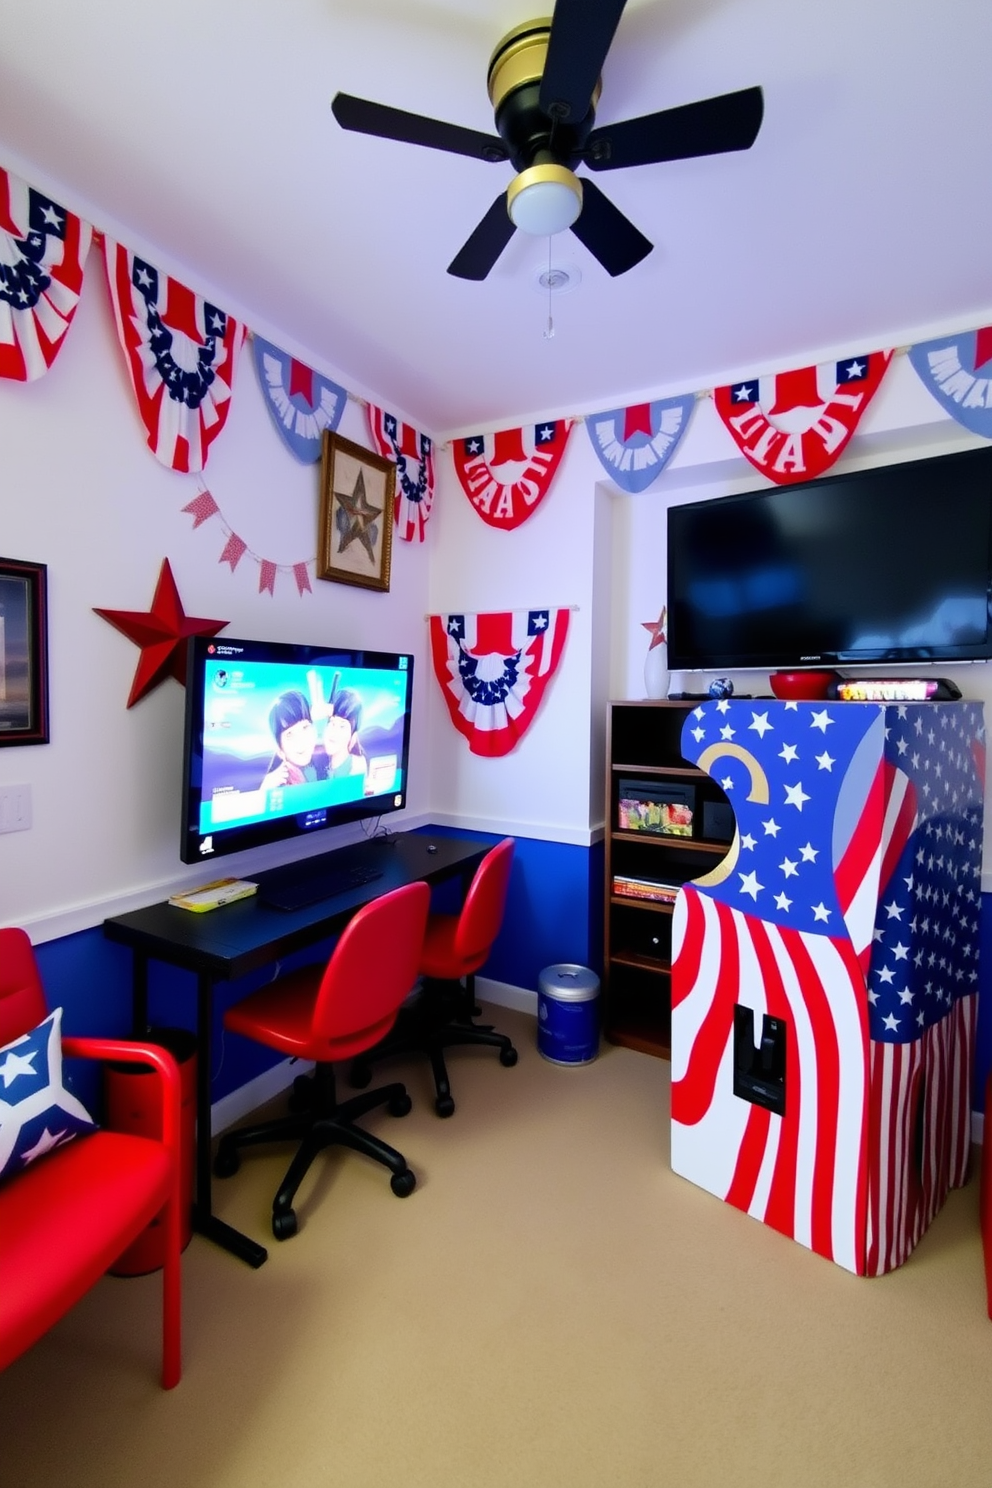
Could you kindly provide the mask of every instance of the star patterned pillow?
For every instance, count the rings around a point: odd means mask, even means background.
[[[61,1040],[62,1009],[58,1008],[33,1030],[0,1049],[0,1182],[16,1176],[42,1157],[78,1137],[95,1131],[97,1127],[82,1103],[66,1089],[63,1083]]]

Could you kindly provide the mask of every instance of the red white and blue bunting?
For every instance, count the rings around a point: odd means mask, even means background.
[[[547,492],[561,461],[571,428],[571,421],[558,419],[532,426],[454,440],[452,447],[455,469],[466,495],[484,521],[493,527],[508,530],[518,527],[535,511]]]
[[[486,757],[502,757],[511,751],[531,726],[547,688],[559,665],[568,631],[568,608],[479,614],[455,613],[429,616],[433,668],[455,728],[467,739],[471,753]]]
[[[347,390],[253,333],[253,351],[258,378],[276,429],[290,451],[303,463],[317,463],[321,457],[323,431],[337,429],[348,398]]]
[[[0,377],[27,382],[42,376],[54,362],[76,309],[82,286],[84,268],[92,237],[92,227],[13,175],[0,168]]]
[[[687,427],[696,399],[693,393],[587,416],[586,425],[594,450],[607,473],[621,490],[629,494],[637,494],[647,489],[659,476],[674,453]]]
[[[938,338],[912,346],[909,353],[911,363],[923,382],[947,413],[970,431],[992,440],[992,327],[984,327],[975,331]]]
[[[435,477],[434,444],[430,437],[419,432],[412,426],[370,403],[367,410],[373,445],[380,456],[396,463],[396,480],[394,516],[397,535],[407,542],[423,542],[433,501]]]
[[[839,459],[891,361],[891,350],[852,357],[769,376],[758,377],[715,389],[714,400],[718,411],[740,450],[755,468],[778,484],[810,480],[818,476]]]
[[[235,368],[245,331],[239,322],[123,246],[105,237],[104,252],[108,283],[120,342],[150,449],[165,466],[180,472],[199,472],[204,468],[211,444],[223,428],[228,415]]]

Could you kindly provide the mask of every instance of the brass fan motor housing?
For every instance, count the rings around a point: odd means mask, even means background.
[[[520,24],[506,34],[495,48],[489,63],[487,82],[489,97],[494,107],[496,126],[509,151],[511,161],[517,172],[548,160],[571,169],[581,159],[583,147],[595,121],[595,109],[601,93],[601,80],[597,81],[586,115],[576,122],[567,122],[548,115],[541,109],[539,99],[552,21],[547,17]]]

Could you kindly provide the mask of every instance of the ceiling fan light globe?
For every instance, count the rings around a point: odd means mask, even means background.
[[[551,164],[540,164],[520,172],[507,191],[507,210],[515,227],[529,234],[544,237],[554,236],[572,226],[582,211],[582,183],[576,175],[565,167]]]

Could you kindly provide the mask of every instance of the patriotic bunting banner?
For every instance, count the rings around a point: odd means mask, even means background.
[[[55,359],[78,304],[86,259],[92,238],[91,226],[4,170],[0,169],[0,377],[29,382],[43,375]]]
[[[288,448],[302,463],[316,463],[321,457],[323,430],[337,430],[348,398],[346,390],[253,333],[253,351],[257,373],[273,422]]]
[[[108,283],[120,341],[150,449],[164,465],[179,472],[199,472],[205,467],[210,445],[226,423],[237,357],[245,332],[241,324],[129,250],[105,237],[104,250]]]
[[[211,517],[218,517],[226,538],[225,544],[218,563],[228,563],[233,574],[243,556],[250,551],[244,540],[227,525],[214,496],[205,488],[181,509],[194,517],[193,530],[197,529]],[[274,596],[275,581],[278,570],[289,568],[292,572],[299,596],[306,592],[312,592],[307,561],[300,561],[286,565],[251,554],[260,568],[259,593],[267,592]]]
[[[482,614],[450,614],[430,616],[431,647],[435,673],[454,725],[467,740],[471,753],[497,758],[510,752],[529,728],[561,658],[568,630],[569,610],[561,608]]]
[[[984,438],[992,439],[992,327],[985,327],[976,331],[940,338],[915,345],[909,352],[911,363],[925,385],[943,407],[957,422]]]
[[[983,706],[973,703],[873,705],[721,702],[695,708],[683,727],[681,753],[719,782],[734,807],[737,831],[725,862],[678,893],[673,924],[672,1021],[672,1167],[700,1186],[857,1274],[882,1274],[904,1261],[948,1193],[966,1178],[970,1135],[970,1066],[976,1015],[984,763]],[[735,1003],[752,1011],[755,1045],[763,1039],[766,1016],[785,1025],[784,1100],[780,1113],[735,1093]]]
[[[369,403],[368,417],[374,447],[380,456],[396,463],[396,484],[394,514],[397,536],[408,542],[423,542],[433,500],[435,473],[432,439],[388,413]]]
[[[779,484],[809,480],[823,473],[840,457],[891,361],[891,351],[873,353],[740,382],[714,389],[714,400],[719,413],[742,453],[760,472]]]
[[[466,495],[485,522],[494,527],[506,530],[516,528],[532,514],[546,494],[560,463],[571,428],[568,420],[551,420],[534,426],[455,440],[452,445],[455,468]]]
[[[676,449],[687,426],[696,400],[694,393],[602,413],[586,418],[586,425],[592,445],[606,472],[625,493],[636,494],[648,488],[661,472]]]

